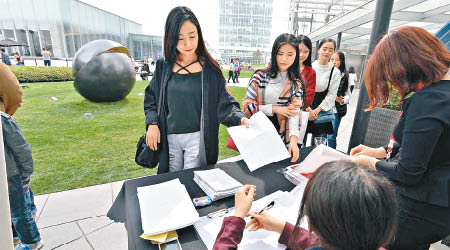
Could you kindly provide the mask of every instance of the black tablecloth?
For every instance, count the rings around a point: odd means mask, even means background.
[[[152,245],[150,242],[139,237],[143,233],[141,223],[140,209],[137,194],[137,187],[146,186],[160,183],[179,178],[181,183],[185,185],[188,192],[191,198],[205,196],[205,194],[197,184],[193,180],[194,175],[192,171],[201,170],[199,169],[191,169],[181,171],[151,176],[125,181],[117,197],[107,215],[112,220],[125,223],[126,229],[128,233],[128,246],[129,250],[159,249],[156,245]],[[214,168],[219,168],[223,170],[238,181],[244,184],[254,184],[257,188],[255,199],[261,198],[278,190],[289,191],[295,186],[285,179],[284,175],[275,170],[294,164],[288,159],[265,166],[252,172],[249,171],[244,161],[216,164],[201,169],[204,170]],[[193,226],[177,230],[183,250],[196,250],[207,249],[196,232]],[[210,205],[205,207],[201,207],[197,209],[200,216],[204,216],[211,212],[234,206],[234,196],[216,201]],[[310,152],[313,148],[302,148],[299,162],[303,160]],[[154,206],[158,206],[157,201]]]

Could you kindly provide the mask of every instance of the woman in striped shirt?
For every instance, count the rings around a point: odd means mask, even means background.
[[[300,108],[302,108],[305,91],[303,82],[299,72],[298,57],[299,57],[297,40],[293,35],[285,33],[277,37],[272,47],[271,62],[268,68],[256,71],[250,80],[245,97],[243,101],[244,109],[244,113],[249,117],[261,110],[272,122],[285,143],[288,145],[288,149],[292,157],[291,161],[294,162],[299,159],[299,149],[298,145],[299,129],[299,116]]]

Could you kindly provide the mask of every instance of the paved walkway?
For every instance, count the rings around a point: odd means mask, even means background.
[[[127,250],[127,234],[123,223],[114,223],[105,216],[121,188],[123,181],[111,183],[44,195],[36,196],[35,201],[38,209],[37,220],[37,224],[45,244],[44,250],[56,249],[61,250]],[[343,119],[339,130],[338,143],[338,149],[342,151],[347,151],[348,143],[350,136],[359,90],[355,90],[351,99],[347,114]],[[450,250],[442,244],[437,243],[431,248],[434,250]],[[249,79],[241,79],[239,84],[230,84],[230,86],[237,86],[246,87]],[[221,161],[223,162],[240,160],[241,156],[238,156]]]

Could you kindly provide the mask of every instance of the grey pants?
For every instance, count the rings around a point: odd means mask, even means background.
[[[200,166],[200,155],[199,151],[200,145],[200,131],[197,132],[181,134],[168,134],[169,156],[169,172],[179,171],[185,169],[195,168]]]

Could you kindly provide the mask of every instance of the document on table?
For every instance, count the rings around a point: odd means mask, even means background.
[[[265,212],[280,220],[289,222],[294,225],[297,221],[298,213],[305,185],[299,185],[290,192],[277,191],[269,195],[258,200],[253,203],[251,211],[258,211],[264,207],[272,201],[275,201],[275,206]],[[242,240],[238,248],[242,250],[278,249],[283,250],[287,247],[278,243],[280,235],[277,233],[264,230],[260,230],[252,232],[245,230]],[[205,216],[200,218],[202,220],[194,225],[194,226],[199,235],[209,250],[212,250],[217,236],[221,229],[224,217],[209,218]],[[301,226],[308,229],[308,227],[306,220],[303,220]],[[232,215],[235,209],[230,209],[230,211],[226,217]],[[248,222],[250,218],[246,218],[246,222]]]
[[[283,160],[290,157],[285,145],[275,128],[271,122],[264,113],[258,112],[252,116],[249,121],[250,126],[248,128],[244,126],[236,126],[227,128],[228,131],[248,167],[251,172],[265,165],[275,162]]]
[[[300,163],[298,167],[292,171],[302,173],[311,173],[315,171],[319,167],[325,163],[337,160],[350,160],[350,156],[343,153],[332,148],[328,147],[324,145],[319,145],[313,149],[310,154],[306,157],[304,161]]]
[[[199,221],[199,215],[195,208],[185,187],[177,178],[163,183],[137,188],[137,190],[141,214],[142,226],[145,235],[149,236],[171,231],[189,226]]]

